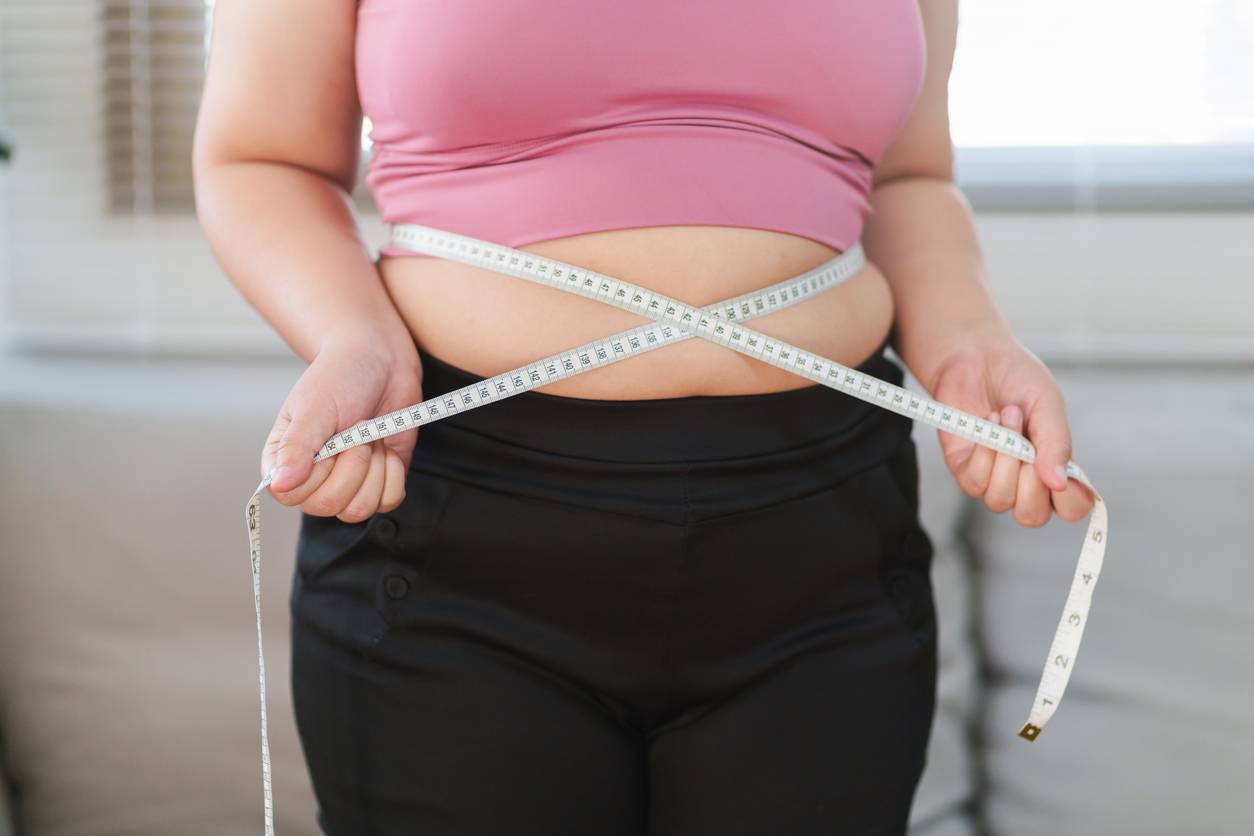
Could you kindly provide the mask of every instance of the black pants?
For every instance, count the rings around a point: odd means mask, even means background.
[[[611,401],[530,392],[420,428],[403,505],[357,524],[303,514],[291,603],[293,629],[292,683],[297,724],[325,832],[339,836],[417,834],[445,836],[728,836],[904,833],[934,716],[937,638],[930,573],[932,543],[918,521],[918,468],[909,419],[817,384],[781,393]],[[424,352],[424,395],[432,398],[478,379]],[[903,371],[880,348],[860,369],[900,385]]]

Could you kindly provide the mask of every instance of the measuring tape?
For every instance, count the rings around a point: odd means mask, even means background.
[[[692,337],[700,337],[876,405],[1030,463],[1035,461],[1035,448],[1024,436],[1000,425],[845,366],[745,326],[742,322],[782,309],[842,283],[865,266],[865,253],[858,243],[818,267],[768,287],[704,307],[696,307],[617,278],[548,257],[416,223],[392,225],[392,244],[417,252],[496,271],[597,300],[647,317],[650,323],[601,338],[355,425],[328,439],[312,458],[316,462],[393,434],[402,432]],[[1029,717],[1017,734],[1031,742],[1036,739],[1061,701],[1078,651],[1104,555],[1109,520],[1104,501],[1076,462],[1068,461],[1065,473],[1088,487],[1095,498],[1089,524],[1061,618],[1053,638]],[[258,641],[265,835],[273,836],[273,810],[260,609],[260,493],[273,481],[274,467],[261,480],[246,507]]]

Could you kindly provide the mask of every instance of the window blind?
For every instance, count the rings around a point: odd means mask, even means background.
[[[100,80],[103,92],[105,194],[110,212],[191,211],[194,206],[191,161],[192,139],[198,102],[204,79],[207,8],[202,0],[101,0],[99,12],[99,36],[102,50]]]
[[[202,85],[212,0],[0,0],[0,138],[10,146],[10,160],[0,163],[0,341],[57,350],[290,355],[288,348],[224,278],[205,242],[192,208],[190,143]],[[964,159],[958,175],[979,211],[989,208],[981,187],[1015,211],[1054,205],[1064,210],[1042,218],[1028,212],[988,213],[979,218],[993,276],[1011,319],[1025,324],[1027,335],[1058,336],[1060,323],[1156,339],[1171,334],[1191,343],[1243,339],[1234,356],[1254,353],[1248,336],[1250,236],[1231,231],[1248,224],[1254,182],[1249,101],[1251,15],[1248,0],[1209,0],[1173,7],[1178,30],[1194,34],[1169,44],[1163,59],[1208,69],[1170,75],[1185,86],[1170,93],[1124,68],[1119,96],[1097,97],[1118,111],[1105,125],[1123,126],[1134,96],[1170,129],[1181,102],[1216,115],[1187,125],[1219,127],[1183,166],[1177,159],[1182,140],[1198,144],[1200,137],[1147,135],[1158,146],[1131,156],[1115,144],[1094,151],[1090,143],[1121,138],[1094,134],[1096,105],[1077,112],[1077,96],[1060,94],[1048,120],[1086,133],[1072,146],[1028,147],[1057,139],[1026,128],[1015,147],[985,147],[1025,120],[1005,116],[1008,102],[1032,112],[1030,77],[1037,56],[1025,47],[1041,39],[1004,13],[1001,0],[965,0],[953,94],[958,151],[987,151],[990,156]],[[1114,27],[1117,37],[1088,41],[1091,72],[1077,76],[1084,82],[1122,66],[1120,48],[1144,29]],[[1061,252],[1075,258],[1069,269],[1039,278],[1054,288],[1059,310],[1042,313],[1039,299],[1026,297],[1032,265],[1054,263]],[[1094,213],[1102,206],[1177,208],[1182,184],[1194,188],[1198,208],[1222,205],[1236,212]],[[386,240],[359,169],[356,197],[368,246]],[[1045,38],[1042,77],[1049,83],[1080,57],[1059,47],[1058,38]],[[1194,276],[1200,290],[1186,299],[1145,289],[1174,286],[1181,275]],[[1128,0],[1111,0],[1143,24],[1164,12]],[[1169,264],[1148,242],[1170,240],[1186,264]],[[979,142],[975,114],[994,120]],[[997,94],[1003,77],[1024,100]],[[1063,0],[1067,9],[1095,10],[1081,0]],[[1032,14],[1055,18],[1061,13],[1036,4]],[[1104,10],[1089,25],[1118,17]],[[1106,305],[1098,294],[1120,292]],[[1030,0],[1003,0],[1018,8]],[[1016,152],[1037,155],[1026,163]]]
[[[0,163],[0,338],[5,344],[36,348],[200,351],[273,354],[287,351],[277,336],[240,297],[217,266],[195,218],[191,150],[211,31],[212,3],[205,0],[0,0],[0,138],[10,147],[11,159]],[[360,167],[356,200],[371,245],[379,241]]]

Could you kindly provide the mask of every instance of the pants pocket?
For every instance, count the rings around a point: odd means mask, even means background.
[[[381,639],[395,606],[416,586],[421,585],[421,571],[430,553],[428,548],[454,487],[450,480],[413,469],[407,475],[405,500],[392,512],[378,513],[361,522],[347,523],[334,516],[316,516],[302,512],[296,549],[295,572],[290,603],[292,616],[339,643],[361,649],[371,647]]]
[[[897,614],[901,624],[920,644],[935,638],[936,622],[934,593],[931,581],[931,566],[935,551],[933,542],[919,520],[919,476],[916,446],[909,438],[896,452],[876,465],[864,474],[863,489],[858,492],[864,511],[873,521],[873,527],[879,537],[878,570],[881,587]]]

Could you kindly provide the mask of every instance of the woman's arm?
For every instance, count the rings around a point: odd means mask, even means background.
[[[421,365],[415,345],[358,233],[350,195],[356,182],[362,118],[354,77],[356,0],[216,0],[207,79],[197,120],[193,156],[198,217],[214,254],[238,290],[309,365],[285,400],[261,452],[261,473],[275,472],[269,488],[276,500],[309,513],[355,523],[398,506],[405,496],[407,468],[416,442],[416,432],[397,433],[315,463],[312,456],[332,435],[361,421],[421,401]]]
[[[928,53],[925,83],[912,113],[875,168],[871,201],[873,211],[861,238],[869,259],[883,271],[892,289],[896,312],[892,346],[916,378],[939,401],[1022,431],[1038,451],[1034,465],[938,430],[947,465],[967,495],[981,497],[995,513],[1013,509],[1016,521],[1029,526],[1044,525],[1055,511],[1071,522],[1086,517],[1093,500],[1086,488],[1057,471],[1071,458],[1071,441],[1062,394],[1045,366],[1015,338],[988,285],[971,209],[955,182],[948,112],[948,86],[958,26],[958,0],[919,0]]]
[[[356,180],[362,119],[355,86],[354,60],[355,2],[351,0],[218,0],[215,6],[207,76],[195,131],[193,158],[197,214],[212,251],[234,285],[304,360],[311,361],[326,340],[351,340],[365,350],[390,351],[413,343],[386,291],[357,229],[350,196]]]
[[[926,385],[940,359],[934,351],[919,352],[920,345],[931,349],[936,339],[963,333],[971,329],[1010,329],[985,282],[984,267],[969,205],[956,184],[948,112],[948,84],[956,42],[958,0],[919,0],[926,33],[927,67],[922,92],[909,119],[883,155],[873,174],[872,213],[864,229],[863,240],[869,257],[885,273],[893,289],[896,317],[892,345],[918,380]]]

